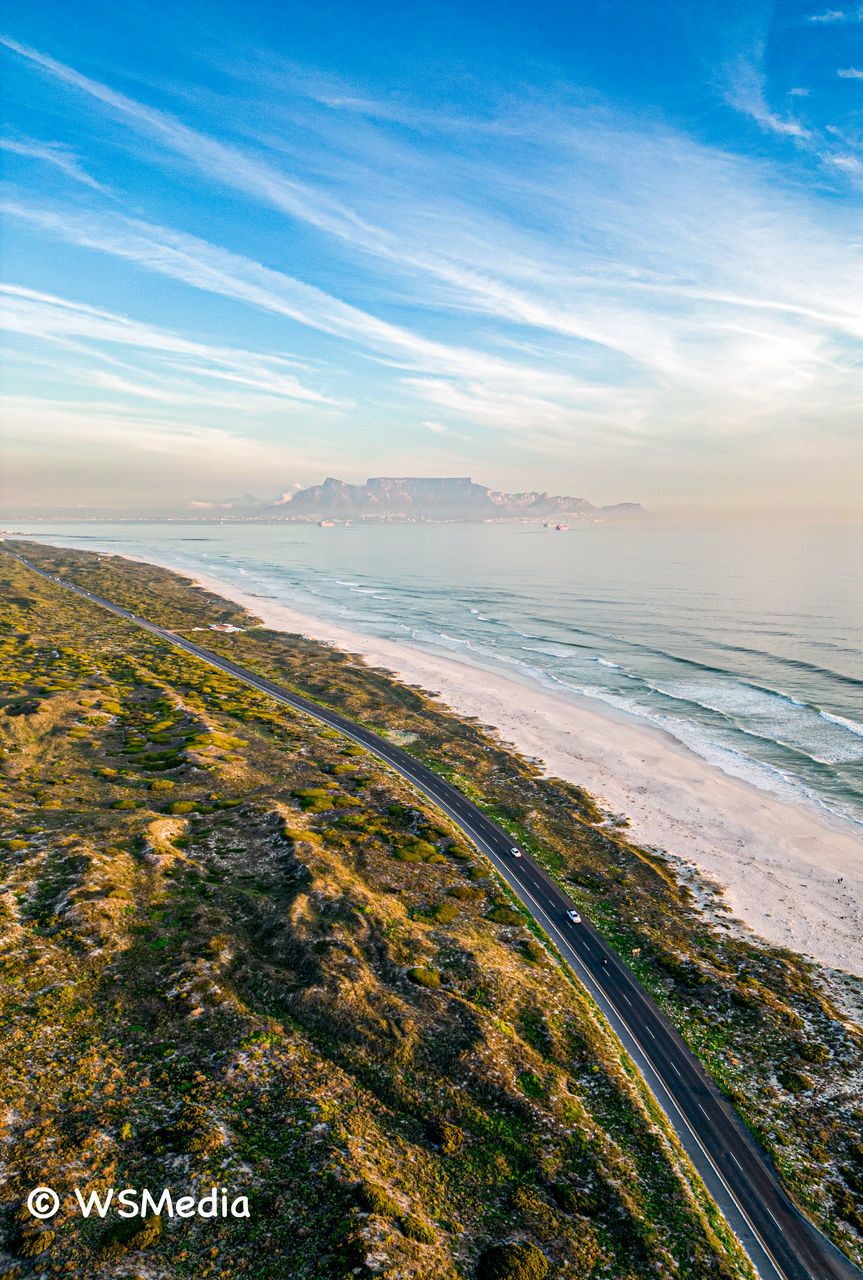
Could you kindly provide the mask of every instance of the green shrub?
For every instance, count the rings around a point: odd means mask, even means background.
[[[102,1257],[107,1260],[117,1259],[129,1252],[147,1247],[156,1241],[163,1232],[160,1214],[150,1214],[141,1224],[135,1219],[115,1224],[109,1228],[103,1237],[101,1251]]]
[[[405,1236],[423,1243],[434,1243],[437,1238],[432,1228],[419,1218],[411,1214],[405,1214],[400,1221],[401,1230]]]
[[[532,938],[528,938],[522,944],[522,950],[526,958],[533,963],[542,963],[548,959],[546,951],[539,942]]]
[[[486,1250],[481,1256],[477,1270],[477,1280],[543,1280],[549,1270],[549,1264],[543,1253],[535,1245],[525,1242],[497,1244]]]
[[[138,807],[136,803],[133,799],[128,797],[115,801],[111,806],[111,808],[117,810],[132,810]]]
[[[509,906],[496,906],[486,913],[486,919],[498,924],[511,926],[518,925],[523,923],[523,918],[520,912]]]
[[[815,1042],[804,1042],[797,1045],[797,1050],[800,1056],[805,1060],[810,1063],[821,1065],[825,1064],[829,1059],[830,1055],[828,1050],[825,1045]]]
[[[395,859],[405,863],[418,863],[423,860],[420,854],[411,849],[397,849],[394,853]]]
[[[448,889],[448,895],[465,902],[476,902],[482,900],[485,896],[482,890],[474,887],[455,885]]]
[[[439,971],[431,967],[423,966],[416,966],[407,971],[407,975],[408,979],[415,984],[425,988],[436,989],[441,987],[441,975]]]
[[[175,784],[172,780],[164,779],[154,779],[149,782],[148,789],[155,792],[162,791],[168,791],[174,788]]]
[[[452,923],[460,914],[459,908],[453,903],[440,903],[431,910],[430,915],[437,923],[444,924]]]
[[[324,812],[334,807],[334,798],[330,790],[322,788],[310,788],[292,791],[292,795],[298,800],[303,811],[315,813]]]
[[[454,1154],[463,1148],[467,1140],[465,1133],[458,1127],[443,1119],[437,1119],[430,1122],[427,1126],[427,1132],[430,1139],[439,1146],[444,1154]]]
[[[195,803],[190,801],[177,801],[170,805],[166,811],[171,814],[185,814],[194,811],[197,807]]]
[[[568,1214],[577,1214],[585,1211],[585,1203],[583,1193],[570,1185],[562,1184],[554,1184],[549,1189],[557,1205]]]
[[[526,1095],[533,1098],[537,1098],[543,1095],[545,1091],[542,1082],[534,1072],[530,1071],[525,1071],[518,1076],[517,1079],[519,1086]]]
[[[425,861],[433,857],[438,852],[435,846],[426,841],[418,838],[411,846],[414,852],[418,854],[421,859]]]
[[[536,1216],[548,1207],[535,1187],[527,1186],[522,1186],[515,1189],[512,1193],[510,1199],[513,1209],[523,1216]]]
[[[474,855],[470,848],[463,844],[456,842],[448,846],[446,851],[449,856],[461,860],[470,860]]]
[[[187,1101],[182,1104],[179,1115],[172,1125],[160,1131],[163,1142],[169,1149],[185,1154],[192,1154],[212,1151],[222,1144],[219,1129],[214,1127],[205,1108],[199,1104]]]
[[[859,1232],[863,1235],[863,1213],[857,1200],[841,1183],[835,1182],[827,1185],[833,1198],[836,1214],[847,1221]]]
[[[795,1094],[807,1091],[812,1088],[812,1080],[804,1074],[790,1067],[786,1067],[778,1071],[777,1078],[782,1087]]]
[[[357,1190],[357,1198],[361,1206],[371,1213],[386,1217],[397,1217],[402,1213],[401,1208],[392,1196],[379,1184],[363,1182]]]
[[[21,1236],[14,1251],[15,1256],[22,1258],[37,1257],[49,1249],[53,1245],[56,1235],[55,1230],[43,1230],[35,1232],[29,1232]]]
[[[306,841],[307,842],[320,843],[322,839],[320,833],[304,829],[293,829],[286,826],[282,831],[282,838],[287,841],[294,842]]]

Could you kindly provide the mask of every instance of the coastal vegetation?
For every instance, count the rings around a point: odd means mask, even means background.
[[[0,556],[4,630],[0,631],[2,1034],[0,1061],[5,1178],[0,1187],[9,1275],[116,1275],[116,1257],[146,1257],[153,1276],[390,1276],[735,1277],[751,1273],[666,1125],[592,1005],[486,862],[441,815],[360,747]],[[661,855],[636,848],[581,789],[547,777],[477,723],[456,718],[423,693],[323,644],[263,630],[240,608],[153,566],[20,543],[31,561],[178,632],[224,623],[247,630],[206,635],[208,647],[375,728],[461,786],[557,877],[658,999],[757,1133],[795,1199],[851,1257],[863,1258],[863,1118],[855,1085],[863,1060],[861,1037],[826,975],[795,955],[757,944],[703,902],[705,887],[682,885]],[[71,1202],[73,1186],[227,1187],[250,1196],[249,1221],[137,1223],[138,1235],[118,1235],[116,1219],[81,1221]],[[29,1186],[51,1185],[63,1196],[59,1216],[41,1228],[23,1206]]]

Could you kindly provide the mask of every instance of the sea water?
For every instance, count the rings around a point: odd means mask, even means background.
[[[587,524],[562,532],[535,525],[446,524],[318,525],[195,524],[42,524],[29,531],[37,539],[71,546],[136,555],[194,574],[197,570],[344,627],[451,657],[539,685],[563,698],[585,698],[661,728],[723,771],[863,826],[863,533],[846,529],[706,528]]]

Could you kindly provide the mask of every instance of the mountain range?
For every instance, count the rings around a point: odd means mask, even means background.
[[[565,518],[599,520],[616,519],[642,514],[643,508],[638,503],[623,503],[598,508],[583,498],[532,491],[511,494],[493,490],[466,477],[425,478],[421,477],[394,478],[382,477],[368,479],[364,484],[351,484],[329,476],[322,484],[283,494],[277,502],[256,512],[257,517],[289,519],[380,520],[413,519],[427,521],[493,521],[497,520]]]

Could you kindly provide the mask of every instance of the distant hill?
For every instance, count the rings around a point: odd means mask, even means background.
[[[257,510],[257,516],[286,519],[385,520],[414,519],[428,521],[481,521],[562,518],[597,520],[616,519],[643,513],[639,503],[624,503],[597,508],[584,498],[552,495],[535,491],[512,494],[495,491],[466,477],[444,478],[372,478],[362,485],[350,484],[331,477],[320,484],[286,495],[272,506]]]

